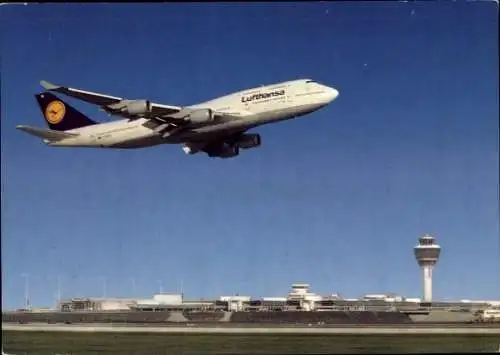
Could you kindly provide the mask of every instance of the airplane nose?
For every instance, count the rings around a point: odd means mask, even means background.
[[[332,101],[338,97],[339,93],[339,91],[333,88],[328,87],[326,91],[326,93],[328,101]]]

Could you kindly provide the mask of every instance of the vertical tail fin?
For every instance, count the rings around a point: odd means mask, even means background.
[[[80,112],[54,95],[48,92],[44,92],[39,94],[35,95],[45,120],[51,130],[62,131],[70,130],[97,124],[97,123]]]

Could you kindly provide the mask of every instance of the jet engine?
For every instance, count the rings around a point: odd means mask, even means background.
[[[107,106],[112,110],[122,112],[131,115],[145,115],[151,113],[152,109],[150,101],[146,100],[123,100],[121,102]]]
[[[234,143],[234,145],[238,146],[240,148],[244,149],[248,149],[260,146],[261,144],[261,138],[259,134],[242,134]]]
[[[150,101],[146,100],[134,100],[136,101],[132,101],[126,105],[126,111],[128,114],[135,115],[142,115],[150,113],[152,109],[151,110],[151,105]]]
[[[213,110],[209,109],[197,109],[188,113],[184,118],[186,120],[192,123],[203,123],[212,122],[214,119],[214,115]]]

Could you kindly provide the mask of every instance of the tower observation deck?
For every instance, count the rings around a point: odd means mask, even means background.
[[[441,247],[435,243],[435,238],[427,234],[419,238],[418,243],[414,248],[414,254],[417,261],[419,265],[423,271],[424,283],[424,302],[432,302],[432,273],[435,266],[438,261],[440,255]]]

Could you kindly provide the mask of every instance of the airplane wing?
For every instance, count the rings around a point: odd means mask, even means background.
[[[137,118],[137,114],[131,114],[120,110],[120,104],[142,101],[147,101],[145,100],[128,100],[124,98],[97,93],[74,88],[58,86],[43,80],[40,83],[46,90],[60,93],[92,104],[98,105],[106,112],[132,119]],[[165,117],[177,113],[181,111],[183,107],[166,105],[154,103],[150,103],[151,111],[151,116]]]
[[[203,124],[219,119],[225,120],[238,117],[216,112],[209,108],[194,108],[166,105],[151,102],[148,100],[134,100],[73,88],[55,85],[43,80],[40,83],[46,90],[60,93],[92,104],[99,105],[102,110],[110,114],[119,116],[130,119],[146,118],[148,121],[144,125],[165,136],[173,134],[183,130],[193,124]]]

